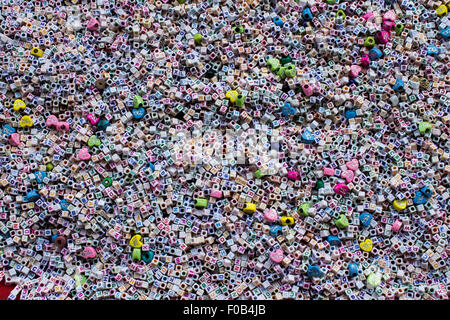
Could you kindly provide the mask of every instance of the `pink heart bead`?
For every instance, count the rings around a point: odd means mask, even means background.
[[[333,176],[335,174],[335,170],[332,168],[324,167],[323,169],[323,173],[324,175]]]
[[[270,257],[272,261],[276,263],[280,263],[283,260],[284,256],[283,251],[279,249],[275,251],[271,253],[270,252]]]
[[[58,118],[56,116],[52,115],[48,116],[48,117],[46,121],[46,125],[49,127],[53,126],[57,126],[59,122]]]
[[[395,23],[391,21],[385,20],[382,25],[382,28],[387,31],[391,31],[394,28],[395,24]]]
[[[383,16],[383,20],[387,20],[390,21],[395,22],[395,21],[397,18],[397,16],[394,11],[390,10],[386,12]]]
[[[14,146],[19,146],[21,141],[20,142],[21,137],[19,133],[12,133],[9,138],[9,143]]]
[[[354,172],[350,170],[346,170],[341,173],[341,177],[346,179],[346,182],[349,183],[353,180],[354,176]]]
[[[294,180],[298,180],[299,178],[299,173],[295,171],[288,171],[287,176],[290,179]]]
[[[313,95],[313,90],[312,86],[309,85],[309,84],[306,84],[302,85],[302,87],[304,94],[308,97]]]
[[[78,154],[78,158],[81,160],[88,160],[92,157],[91,156],[89,153],[87,148],[85,147],[81,149]]]
[[[98,118],[93,114],[91,113],[87,115],[87,119],[90,121],[91,125],[95,125],[99,122],[99,118]]]
[[[96,256],[96,250],[92,247],[89,246],[84,249],[81,255],[85,258],[87,259],[91,258],[95,258]]]
[[[366,21],[371,19],[375,17],[374,16],[373,12],[368,12],[362,16]]]
[[[377,42],[382,44],[386,44],[389,40],[389,32],[384,30],[382,31],[378,31],[375,36]]]
[[[402,225],[402,224],[403,223],[398,220],[397,220],[393,223],[392,227],[392,231],[394,232],[398,232],[400,229]]]
[[[356,171],[359,167],[359,163],[357,159],[352,159],[352,160],[346,163],[346,167],[351,170]]]
[[[95,31],[99,28],[100,24],[98,20],[94,18],[91,18],[87,24],[87,28],[91,31]]]
[[[269,222],[274,222],[278,219],[278,215],[276,211],[273,209],[269,209],[265,211],[264,215],[264,219]]]
[[[338,183],[333,189],[336,193],[341,195],[343,196],[347,194],[349,190],[348,186],[343,183]]]
[[[222,191],[218,190],[212,190],[210,194],[210,196],[216,198],[220,199],[222,196]]]
[[[349,73],[352,78],[356,78],[360,72],[361,71],[361,67],[357,65],[353,65],[350,67],[350,71]]]
[[[365,55],[361,57],[361,64],[364,68],[365,67],[369,66],[370,62],[370,59],[368,54],[365,54]]]

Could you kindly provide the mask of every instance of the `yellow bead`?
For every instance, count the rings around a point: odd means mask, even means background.
[[[247,203],[249,202],[245,203],[245,206],[243,210],[246,213],[254,213],[256,210],[256,204],[252,203]]]
[[[293,225],[294,223],[294,219],[291,217],[280,217],[280,221],[282,225]]]
[[[360,243],[360,247],[362,251],[368,252],[372,251],[373,247],[373,243],[371,239],[366,239],[366,240]]]
[[[226,98],[230,99],[230,102],[234,103],[236,101],[238,94],[239,93],[235,90],[231,90],[226,93]]]
[[[447,9],[446,5],[443,4],[439,6],[436,10],[436,14],[440,17],[444,17],[448,13],[448,9]]]
[[[42,57],[44,52],[40,49],[35,47],[33,48],[32,49],[30,53],[32,53],[30,54],[38,57]]]
[[[33,120],[27,115],[26,115],[22,117],[19,123],[20,126],[24,128],[25,127],[32,127],[33,125]]]
[[[13,105],[13,109],[16,111],[22,110],[26,108],[26,105],[24,101],[20,99],[16,99]]]
[[[405,209],[407,205],[407,200],[395,200],[393,203],[394,210],[395,208],[397,211],[401,211]]]
[[[142,238],[142,236],[138,234],[134,236],[133,236],[130,241],[130,246],[132,246],[134,248],[141,248],[143,244],[141,240]]]

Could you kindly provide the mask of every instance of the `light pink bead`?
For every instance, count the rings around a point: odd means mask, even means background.
[[[58,122],[57,126],[56,126],[58,131],[68,131],[69,129],[69,123],[67,122]]]
[[[274,222],[278,219],[278,215],[276,211],[273,209],[269,209],[265,211],[264,215],[264,219],[269,222]]]
[[[20,133],[12,133],[9,138],[9,140],[8,140],[11,145],[15,146],[19,146],[20,144],[20,137],[21,139]]]
[[[216,198],[220,199],[222,196],[222,191],[218,190],[212,190],[210,194],[210,196]]]
[[[398,220],[396,220],[392,226],[392,231],[394,232],[398,232],[400,229],[402,225],[402,224],[403,223]]]
[[[352,78],[356,78],[359,74],[360,70],[361,72],[361,67],[357,65],[352,65],[350,68],[350,73],[349,73]]]
[[[356,171],[359,167],[359,162],[356,158],[349,161],[346,163],[346,167],[351,170]]]
[[[283,251],[279,249],[270,254],[270,257],[272,261],[276,263],[280,263],[283,260],[284,256]]]
[[[395,21],[397,18],[397,16],[394,11],[390,10],[386,12],[383,16],[383,20],[387,20],[390,21],[395,22]]]
[[[313,90],[312,86],[309,85],[309,84],[306,84],[302,85],[302,87],[304,94],[308,97],[313,95]]]
[[[333,176],[335,174],[335,170],[332,168],[324,167],[323,169],[323,173],[324,175]]]
[[[100,24],[98,20],[94,18],[91,18],[87,24],[87,28],[91,31],[95,31],[99,28]]]
[[[290,179],[294,180],[298,180],[299,178],[299,173],[295,171],[288,171],[287,176]]]

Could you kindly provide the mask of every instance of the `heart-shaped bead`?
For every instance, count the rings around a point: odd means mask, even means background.
[[[101,119],[97,124],[97,128],[100,130],[105,130],[110,124],[110,122],[106,119]]]
[[[277,249],[277,250],[271,253],[270,252],[270,257],[272,261],[276,263],[280,263],[283,260],[284,256],[283,251],[281,249]]]
[[[324,167],[323,170],[323,174],[329,176],[333,176],[335,174],[335,170],[332,168]]]
[[[81,160],[88,160],[92,157],[91,156],[89,153],[87,148],[85,147],[81,149],[78,154],[78,158]]]
[[[366,240],[360,243],[360,246],[361,250],[365,251],[366,252],[371,252],[373,247],[373,243],[371,239],[366,239]]]
[[[52,126],[56,127],[57,126],[59,122],[58,118],[54,115],[49,115],[51,116],[48,116],[46,120],[46,124],[48,127],[52,127]]]
[[[33,120],[27,115],[23,116],[20,120],[19,125],[23,128],[28,127],[32,127],[33,125]]]
[[[307,274],[310,277],[322,277],[324,275],[319,266],[315,265],[311,265],[308,267]]]
[[[135,234],[130,240],[130,246],[132,246],[134,248],[141,248],[143,244],[142,240],[141,242],[142,236],[138,234]]]
[[[368,54],[366,54],[362,56],[361,59],[361,65],[364,67],[368,67],[370,63],[370,58]]]
[[[90,121],[91,125],[95,125],[99,122],[99,118],[97,117],[92,113],[89,114],[85,117]]]
[[[74,279],[75,279],[75,283],[77,287],[80,287],[86,282],[87,278],[83,275],[79,274],[75,274]]]
[[[141,107],[137,108],[133,108],[131,111],[134,118],[138,120],[144,117],[146,113],[146,112],[145,108]]]
[[[302,139],[304,143],[311,144],[315,142],[313,134],[308,130],[307,130],[301,135],[301,139]]]
[[[26,108],[26,105],[24,101],[20,99],[16,99],[14,103],[13,104],[13,109],[14,111],[18,111],[22,110]]]
[[[425,186],[419,190],[421,191],[419,192],[422,192],[426,198],[430,198],[433,194],[432,190],[429,187]]]
[[[19,146],[21,141],[20,142],[21,138],[21,137],[19,133],[12,133],[9,138],[8,140],[11,145],[15,146]]]
[[[85,259],[91,259],[95,258],[97,254],[96,255],[96,251],[93,247],[87,246],[89,247],[85,247],[85,248],[81,254]]]
[[[281,233],[282,229],[283,228],[279,225],[272,225],[270,228],[270,232],[269,230],[270,235],[274,237],[278,236],[279,233]]]
[[[35,190],[34,189],[32,190],[27,193],[25,198],[24,199],[26,202],[31,201],[33,202],[39,199],[40,198],[40,194]]]
[[[346,171],[342,171],[341,176],[341,177],[345,179],[347,183],[349,183],[353,181],[354,177],[354,172],[351,170],[344,170]]]
[[[348,193],[349,189],[348,186],[342,183],[337,183],[339,184],[335,185],[333,189],[336,193],[341,195],[344,196]]]
[[[7,136],[8,136],[16,132],[16,129],[12,127],[7,124],[5,124],[2,129],[2,133]]]
[[[339,238],[337,236],[329,235],[327,239],[327,241],[328,241],[330,245],[339,245],[341,242]]]
[[[350,71],[349,74],[352,78],[356,78],[359,74],[362,69],[359,65],[353,65],[350,67]]]
[[[360,215],[360,220],[363,225],[367,227],[368,226],[369,226],[372,219],[372,215],[370,213],[364,212]]]
[[[427,201],[428,200],[422,192],[418,191],[416,191],[416,194],[413,200],[413,203],[416,205],[425,204]]]
[[[94,18],[91,18],[87,24],[87,28],[91,31],[96,31],[100,26],[100,24],[98,20]]]
[[[288,179],[294,180],[298,180],[299,178],[299,173],[296,171],[288,171],[287,175]]]
[[[269,222],[274,222],[278,219],[278,215],[276,211],[275,210],[271,208],[272,209],[267,209],[264,213],[264,219]]]
[[[383,20],[385,20],[395,22],[397,18],[397,16],[395,12],[391,10],[387,11],[383,16]]]
[[[367,277],[367,288],[369,289],[373,289],[377,287],[381,284],[381,276],[382,275],[371,272]]]
[[[303,203],[298,207],[297,211],[301,214],[306,217],[306,216],[310,216],[309,215],[308,209],[309,210],[311,206],[311,204],[306,202],[304,203]]]
[[[339,219],[338,219],[334,221],[336,226],[342,229],[347,228],[349,224],[349,222],[345,214],[340,214]]]
[[[219,199],[222,197],[222,191],[218,190],[211,190],[210,195],[211,197]]]
[[[393,206],[395,210],[400,211],[404,210],[406,208],[407,204],[407,200],[405,199],[403,200],[394,200],[393,202]]]
[[[44,179],[47,175],[48,174],[44,171],[39,171],[35,172],[36,181],[39,183],[41,183],[45,180]]]
[[[354,110],[346,110],[344,115],[346,119],[352,119],[356,117],[357,115],[356,111]]]
[[[88,146],[91,147],[95,146],[99,146],[101,145],[101,141],[96,135],[92,135],[88,140]]]
[[[356,171],[359,167],[359,163],[357,159],[352,159],[352,160],[347,162],[346,165],[347,168],[351,170]]]
[[[69,129],[69,123],[67,122],[58,122],[56,126],[57,130],[60,131],[68,131]]]

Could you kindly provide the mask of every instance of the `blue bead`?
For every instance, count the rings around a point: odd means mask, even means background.
[[[281,18],[277,16],[278,17],[274,17],[273,20],[273,21],[277,26],[281,27],[285,24],[284,23]]]
[[[356,115],[357,115],[355,110],[346,110],[344,115],[346,119],[352,119],[356,117]]]
[[[311,265],[308,267],[307,274],[310,277],[323,277],[324,274],[323,273],[320,269],[319,266],[315,265]]]
[[[337,236],[329,235],[327,239],[327,241],[328,241],[330,245],[339,245],[341,242],[339,238]]]
[[[301,136],[302,139],[305,143],[310,144],[314,143],[315,141],[314,142],[314,137],[310,131],[309,130],[305,130],[305,131]]]
[[[153,260],[154,254],[154,252],[152,251],[144,251],[141,253],[141,257],[144,262],[149,263]]]
[[[430,198],[433,194],[433,193],[429,187],[425,186],[419,190],[421,191],[419,192],[422,192],[426,198]]]
[[[427,48],[427,55],[436,55],[440,53],[439,47],[438,49],[435,45],[429,45]]]
[[[289,103],[285,103],[285,104],[282,109],[282,112],[283,116],[290,116],[295,114],[296,113],[296,109],[292,107],[291,106]]]
[[[349,266],[349,273],[351,277],[356,276],[354,275],[358,275],[358,268],[356,264],[357,263],[350,263]]]
[[[40,194],[35,190],[34,189],[32,190],[27,193],[25,198],[24,199],[26,202],[31,201],[33,202],[39,199],[40,198]]]
[[[360,215],[360,220],[363,225],[367,227],[368,226],[369,226],[372,219],[372,215],[370,213],[364,212]]]
[[[270,232],[269,230],[270,235],[271,235],[275,237],[277,236],[280,231],[281,233],[282,227],[279,225],[272,225],[270,228]]]
[[[47,175],[48,174],[44,171],[40,171],[42,170],[35,172],[36,181],[39,183],[42,183],[44,179]]]
[[[54,235],[52,235],[51,240],[52,243],[53,241],[53,244],[58,236],[57,234]]]
[[[444,29],[440,31],[441,36],[442,36],[447,39],[448,38],[450,37],[450,26],[449,26]]]
[[[382,57],[382,53],[380,49],[376,48],[372,48],[369,52],[369,57],[371,61],[376,60]]]
[[[396,79],[396,81],[393,88],[396,91],[403,91],[404,89],[404,84],[403,80],[399,79]]]
[[[12,127],[7,124],[6,123],[3,127],[2,133],[5,135],[9,136],[10,135],[16,132],[15,128]]]
[[[96,127],[100,130],[104,130],[110,125],[109,121],[105,119],[101,119],[97,124]]]
[[[64,199],[60,201],[59,204],[62,210],[64,211],[68,211],[69,202],[66,200]]]
[[[135,119],[140,119],[144,117],[146,113],[146,110],[142,107],[138,107],[140,108],[133,108],[132,110],[132,114]]]
[[[427,201],[427,199],[423,193],[419,191],[417,191],[415,196],[413,200],[413,203],[417,205],[421,204],[425,204]]]
[[[309,8],[305,8],[302,12],[303,19],[307,21],[309,21],[313,19],[313,16],[311,10]]]

